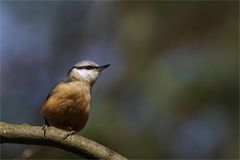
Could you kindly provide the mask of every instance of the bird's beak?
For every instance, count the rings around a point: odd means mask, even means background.
[[[103,65],[98,67],[98,70],[101,71],[105,69],[111,65],[109,64],[105,65]]]

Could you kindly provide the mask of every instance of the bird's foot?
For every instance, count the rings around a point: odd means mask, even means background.
[[[64,135],[63,139],[65,139],[70,136],[74,135],[76,132],[77,131],[70,131],[70,132]]]
[[[44,138],[46,135],[46,130],[48,126],[47,124],[44,124],[42,128],[42,129],[44,132]]]

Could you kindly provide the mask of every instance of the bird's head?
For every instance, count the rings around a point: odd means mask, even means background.
[[[88,83],[92,85],[95,83],[101,72],[101,71],[110,66],[110,64],[100,66],[94,62],[85,60],[86,61],[82,61],[74,65],[70,70],[68,76],[70,76],[70,78],[73,78],[79,81]]]

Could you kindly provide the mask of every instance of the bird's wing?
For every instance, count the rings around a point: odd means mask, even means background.
[[[57,85],[58,84],[54,85],[54,86],[46,98],[45,101],[45,103],[54,92],[54,90]]]
[[[54,85],[54,86],[51,91],[46,98],[42,106],[41,112],[43,115],[44,121],[45,119],[44,125],[49,126],[48,120],[46,118],[43,113],[44,112],[44,108],[45,104],[49,98],[50,96],[51,98],[51,96],[54,92],[54,90],[57,85],[58,84]]]
[[[55,84],[51,90],[51,91],[46,98],[44,102],[45,103],[49,98],[50,97],[53,95],[54,91],[54,90],[58,84],[59,85],[61,83],[65,83],[73,81],[72,80],[70,76],[70,74],[71,70],[75,67],[71,67],[73,68],[70,68],[67,74],[64,74],[66,75],[62,78],[61,79],[57,84]]]
[[[61,80],[56,84],[55,84],[51,90],[51,92],[50,92],[45,100],[45,103],[49,98],[54,92],[54,90],[58,84],[63,83],[70,82],[72,80],[69,75],[69,74],[73,68],[73,66],[63,78],[61,78]]]

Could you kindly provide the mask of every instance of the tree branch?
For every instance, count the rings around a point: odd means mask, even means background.
[[[93,141],[78,135],[74,135],[67,138],[63,140],[64,135],[69,132],[58,129],[54,127],[48,127],[46,131],[46,135],[45,137],[43,132],[42,127],[36,126],[32,126],[25,124],[18,125],[10,124],[4,122],[0,122],[0,128],[1,144],[4,143],[30,144],[47,146],[51,146],[63,149],[76,154],[83,157],[92,159],[94,158],[101,159],[122,160],[126,160],[126,158],[104,146]]]

